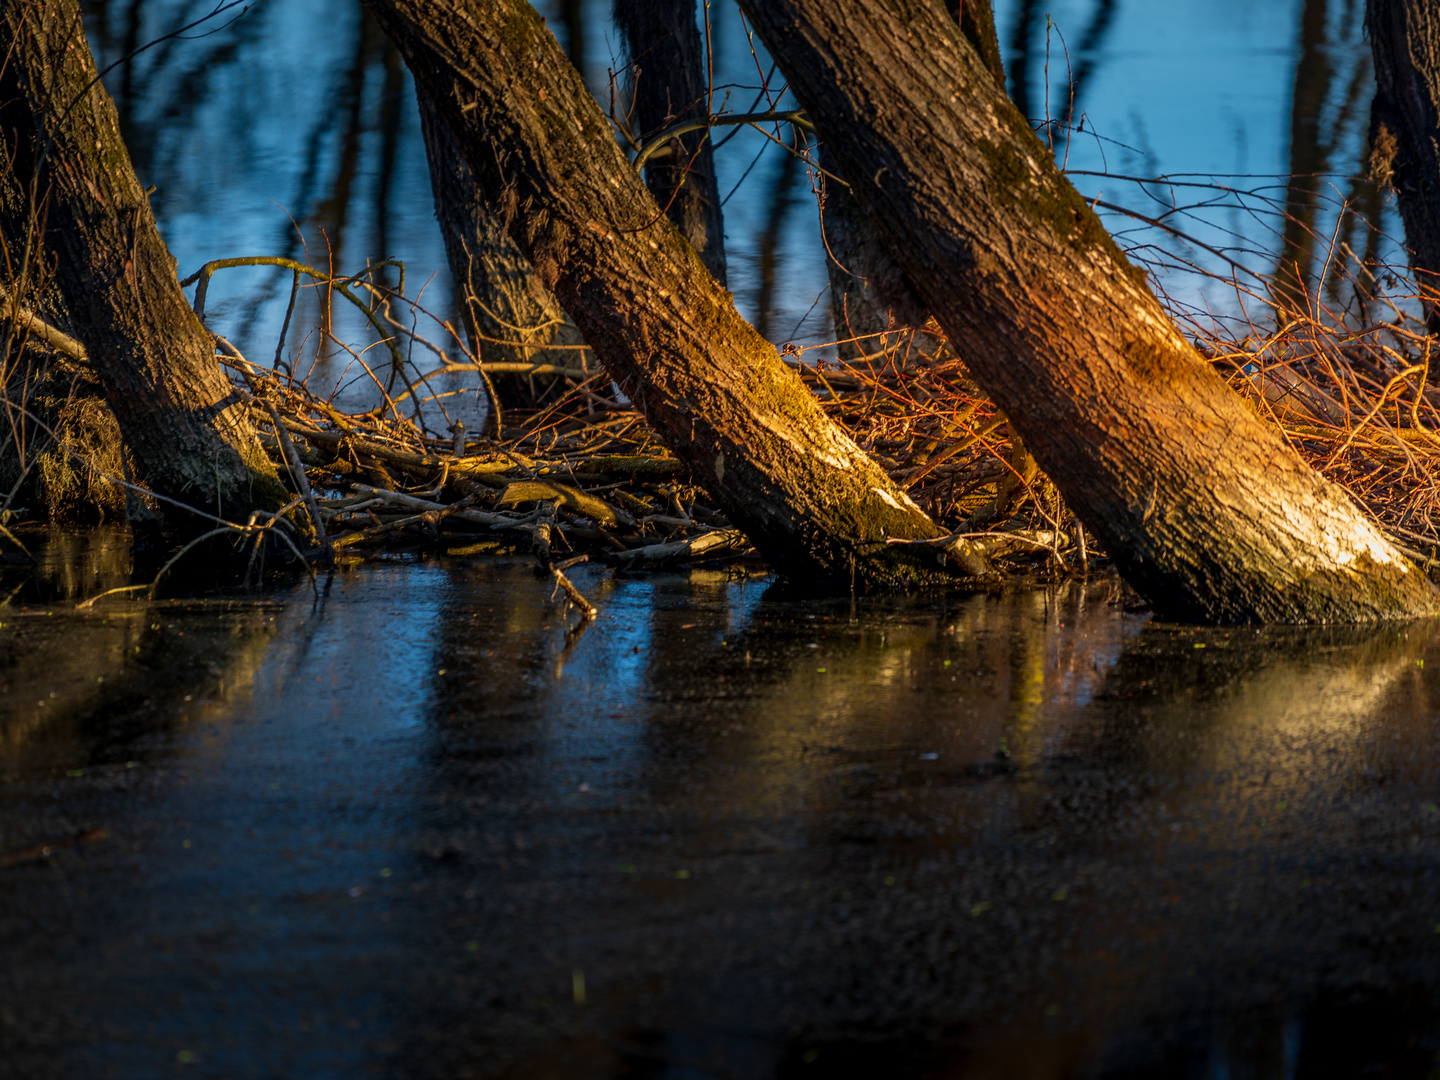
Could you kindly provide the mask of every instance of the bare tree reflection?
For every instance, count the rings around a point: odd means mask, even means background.
[[[804,145],[799,128],[788,124],[788,152],[782,152],[774,173],[768,197],[769,209],[764,227],[760,234],[758,248],[758,278],[757,301],[754,326],[763,337],[773,340],[773,319],[776,313],[777,272],[781,258],[780,249],[787,219],[799,200],[798,182],[805,176],[798,155]]]
[[[1010,31],[1010,54],[1006,65],[1010,84],[1009,94],[1023,116],[1035,120],[1030,96],[1031,68],[1038,32],[1038,23],[1042,7],[1037,0],[1020,0],[1016,7]]]

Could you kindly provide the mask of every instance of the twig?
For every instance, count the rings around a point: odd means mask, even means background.
[[[327,563],[333,561],[333,551],[326,533],[322,517],[298,453],[274,404],[268,400],[263,403],[270,416],[290,473],[296,484],[297,490],[304,502],[311,520],[322,557]]]

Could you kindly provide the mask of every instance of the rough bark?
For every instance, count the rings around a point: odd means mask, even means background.
[[[644,144],[675,124],[709,116],[705,56],[697,26],[695,0],[614,0],[613,11],[629,64],[631,122]],[[699,131],[678,136],[649,159],[644,172],[647,186],[670,219],[695,248],[708,269],[723,286],[727,282],[722,213],[709,132]]]
[[[998,85],[1003,88],[1005,84],[1005,74],[991,0],[958,0],[957,20],[962,36],[970,42]]]
[[[691,245],[665,217],[616,144],[603,115],[538,15],[524,0],[366,0],[452,129],[482,192],[539,276],[575,320],[587,341],[662,439],[687,464],[715,501],[781,571],[798,578],[841,584],[891,581],[917,574],[911,555],[886,543],[887,537],[930,539],[940,531],[822,410],[773,349],[735,310],[730,294],[714,280]]]
[[[0,511],[21,507],[45,511],[47,518],[102,516],[123,506],[120,491],[76,464],[66,451],[75,448],[105,472],[118,472],[119,435],[94,373],[76,359],[85,352],[72,338],[54,347],[47,340],[53,332],[73,325],[56,281],[39,260],[25,258],[40,239],[29,211],[29,198],[12,169],[0,169]]]
[[[518,362],[575,366],[575,346],[583,344],[581,335],[552,293],[538,280],[533,268],[484,200],[450,130],[436,110],[428,88],[417,82],[416,93],[422,132],[427,152],[436,212],[472,352],[486,362]],[[493,381],[505,407],[534,403],[529,383],[520,376],[494,376]],[[554,380],[544,378],[542,389]]]
[[[1031,452],[1073,509],[1161,617],[1213,621],[1365,620],[1435,611],[1435,591],[1425,577],[1387,542],[1342,491],[1316,474],[1232,392],[1171,323],[1151,291],[1068,181],[950,16],[927,0],[740,0],[899,263],[981,385],[1014,422]]]
[[[1421,287],[1440,295],[1440,8],[1428,0],[1368,0],[1365,20],[1373,54],[1377,91],[1373,100],[1370,133],[1370,171],[1372,179],[1396,190],[1410,255],[1410,263]],[[1426,304],[1431,332],[1440,332],[1440,300]]]
[[[41,254],[46,275],[52,275],[73,324],[67,329],[84,345],[138,472],[155,491],[214,514],[243,517],[253,506],[278,506],[284,493],[235,392],[214,357],[213,340],[189,308],[120,134],[114,103],[98,80],[75,0],[9,0],[0,10],[0,135],[7,167],[43,222]]]

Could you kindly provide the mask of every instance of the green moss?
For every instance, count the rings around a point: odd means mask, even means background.
[[[541,35],[547,32],[544,21],[530,4],[522,2],[510,4],[500,28],[500,45],[517,61],[524,61],[540,42]]]
[[[1073,250],[1082,253],[1099,248],[1111,259],[1144,282],[1144,272],[1133,267],[1088,204],[1065,178],[1046,166],[1050,160],[1050,151],[1043,145],[1024,119],[1012,108],[996,110],[1014,138],[1003,146],[983,138],[976,144],[986,161],[994,187],[994,198],[999,205],[1018,210],[1026,217],[1044,225]],[[1039,168],[1038,174],[1030,169],[1025,160],[1027,151]]]
[[[1173,351],[1152,341],[1126,340],[1122,347],[1122,354],[1127,368],[1138,382],[1152,384],[1168,381],[1185,373],[1188,366],[1186,360]]]

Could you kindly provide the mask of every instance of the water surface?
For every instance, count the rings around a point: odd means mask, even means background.
[[[1124,608],[1114,582],[991,595],[807,601],[770,582],[701,570],[629,580],[581,566],[574,578],[605,614],[578,639],[527,562],[442,557],[366,564],[312,590],[198,601],[106,601],[89,613],[26,593],[0,615],[0,853],[56,844],[51,853],[0,867],[0,1075],[285,1077],[1098,1076],[1430,1076],[1440,1044],[1440,729],[1431,691],[1440,657],[1433,624],[1364,630],[1202,631],[1156,625]]]

